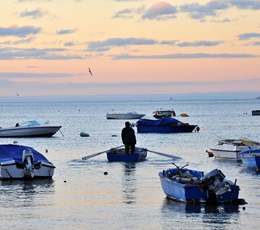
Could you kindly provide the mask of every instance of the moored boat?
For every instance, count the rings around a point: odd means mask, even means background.
[[[0,179],[22,179],[45,178],[50,178],[53,176],[55,167],[52,163],[48,161],[46,157],[31,147],[27,146],[7,144],[0,144]]]
[[[107,113],[106,116],[107,119],[139,119],[145,116],[145,114],[138,114],[137,112],[133,111],[134,112],[120,113]]]
[[[260,110],[252,110],[252,114],[253,116],[257,116],[260,115]]]
[[[183,168],[187,166],[186,165],[180,168],[177,165],[176,168],[172,168],[159,172],[159,176],[162,188],[167,198],[186,203],[230,203],[238,201],[239,193],[240,188],[236,183],[226,179],[224,174],[220,170],[216,169],[213,170],[208,173],[201,171]]]
[[[169,110],[159,109],[153,112],[154,113],[153,117],[156,118],[169,117],[176,116],[176,114],[174,110]]]
[[[55,126],[46,124],[42,125],[37,121],[35,120],[31,120],[33,121],[27,121],[24,123],[20,125],[18,122],[14,127],[0,128],[0,137],[50,137],[54,135],[57,131],[59,131],[62,126]]]
[[[242,161],[243,165],[248,168],[251,169],[259,171],[260,169],[260,149],[256,149],[254,150],[250,150],[242,151],[240,154]]]
[[[184,123],[174,118],[164,117],[162,118],[157,120],[147,119],[142,119],[138,120],[136,124],[138,134],[139,133],[184,133],[196,131],[198,132],[201,129],[196,125],[191,125],[188,123]]]
[[[126,154],[125,152],[125,148],[123,147],[119,148],[114,148],[107,151],[106,152],[108,161],[119,161],[132,162],[136,162],[143,161],[146,159],[147,155],[147,149],[139,147],[135,147],[135,151],[134,153]]]
[[[256,149],[260,147],[260,143],[258,142],[252,141],[246,138],[242,138],[238,139],[223,139],[218,141],[216,145],[211,147],[210,149],[216,159],[220,159],[233,160],[241,161],[241,159],[240,152],[243,151],[252,149]]]

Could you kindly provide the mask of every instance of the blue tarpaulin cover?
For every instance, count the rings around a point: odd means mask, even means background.
[[[19,163],[22,164],[22,158],[23,150],[27,149],[31,150],[34,155],[34,157],[35,161],[33,163],[35,164],[40,161],[50,162],[43,156],[43,155],[31,147],[19,145],[7,144],[1,144],[0,147],[0,163],[3,162],[7,161],[14,160]]]
[[[139,125],[146,126],[162,126],[173,125],[177,125],[180,121],[174,118],[164,117],[163,118],[155,120],[147,119],[139,119],[136,124],[137,128]]]

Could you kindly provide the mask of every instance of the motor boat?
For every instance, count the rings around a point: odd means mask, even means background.
[[[234,160],[241,161],[241,157],[240,152],[242,151],[256,149],[260,148],[260,143],[258,142],[252,141],[246,138],[241,138],[239,139],[223,139],[218,141],[216,145],[211,147],[210,149],[216,159],[221,159]]]
[[[168,117],[164,117],[160,119],[140,119],[136,122],[137,132],[140,133],[183,133],[192,132],[194,131],[199,132],[200,128],[196,125],[190,125],[189,123],[185,123],[178,120],[174,118]]]
[[[137,112],[133,111],[134,112],[120,113],[107,113],[106,116],[107,119],[126,119],[124,120],[131,119],[139,119],[145,116],[145,114],[138,114]]]
[[[31,147],[14,144],[0,144],[0,179],[22,179],[45,178],[50,178],[53,176],[55,167],[52,163],[48,161],[46,157]]]
[[[173,117],[171,116],[175,117],[176,115],[175,111],[173,110],[169,110],[159,109],[153,112],[154,113],[153,117],[156,118],[169,117]]]
[[[161,185],[164,193],[166,194],[167,198],[181,202],[188,203],[229,203],[238,202],[239,191],[240,189],[235,180],[235,182],[225,179],[225,176],[220,169],[215,169],[207,173],[198,170],[183,168],[188,165],[184,165],[183,167],[179,167],[167,169],[162,171],[158,174],[160,179]]]
[[[34,120],[30,120],[32,121],[27,121],[20,125],[18,122],[15,126],[11,127],[4,128],[0,128],[0,137],[50,137],[54,135],[57,131],[59,131],[62,126],[53,126],[48,124],[48,122],[43,125],[41,125],[38,121]]]

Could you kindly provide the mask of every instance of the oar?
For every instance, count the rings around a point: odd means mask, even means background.
[[[112,149],[116,149],[124,146],[123,144],[122,146],[114,147],[116,148],[111,148],[111,149],[96,153],[83,157],[82,156],[82,160],[86,160],[91,158],[102,154],[107,152],[108,151]]]
[[[148,151],[152,153],[153,153],[163,156],[173,159],[183,159],[180,157],[176,156],[163,153],[159,152],[153,151],[146,149]]]

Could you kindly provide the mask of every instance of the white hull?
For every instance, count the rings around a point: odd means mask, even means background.
[[[32,177],[29,176],[25,174],[25,172],[24,168],[17,166],[16,162],[13,160],[9,160],[11,161],[2,162],[0,165],[0,179],[32,179]],[[48,162],[43,162],[43,161],[37,166],[35,166],[34,172],[34,176],[33,178],[51,178],[53,176],[55,167],[52,163]]]
[[[62,126],[39,126],[25,127],[21,126],[19,127],[1,128],[0,131],[0,137],[50,137],[54,135],[61,127]]]
[[[143,117],[144,115],[145,117],[145,114],[141,114],[127,113],[115,113],[113,114],[106,114],[106,118],[109,119],[139,119]]]
[[[246,150],[254,149],[258,149],[260,146],[257,144],[247,145],[243,145],[241,140],[228,140],[231,142],[227,143],[229,142],[224,143],[220,141],[217,145],[210,148],[215,157],[215,158],[224,159],[241,161],[241,159],[240,152]]]

